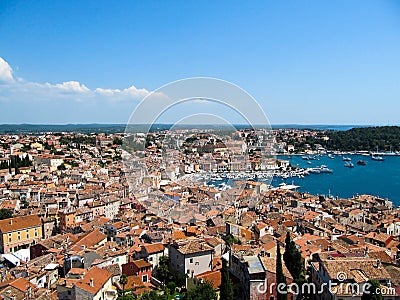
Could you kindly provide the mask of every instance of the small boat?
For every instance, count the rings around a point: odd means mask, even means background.
[[[343,156],[343,161],[351,161],[351,158]]]
[[[312,164],[312,162],[310,161],[306,162],[309,164]]]
[[[347,162],[343,165],[346,167],[353,168],[354,166],[355,165],[351,162]]]
[[[320,172],[323,173],[333,173],[333,170],[329,169],[327,166],[323,165],[320,167]]]
[[[357,163],[357,165],[366,165],[366,162],[363,160],[358,160]]]
[[[382,156],[372,155],[372,160],[379,161],[384,161],[385,160]]]
[[[333,154],[327,154],[327,157],[331,159],[334,159],[335,158]]]
[[[311,170],[310,168],[310,173],[315,174],[320,174],[321,172],[320,168],[312,168]]]
[[[302,159],[305,160],[309,160],[309,157],[307,156],[302,156]]]

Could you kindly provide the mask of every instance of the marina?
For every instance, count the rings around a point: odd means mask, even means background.
[[[334,196],[345,197],[351,197],[358,194],[370,194],[379,196],[392,200],[396,206],[400,206],[400,196],[398,192],[400,189],[400,172],[398,171],[400,166],[400,156],[396,155],[387,155],[383,156],[384,160],[376,160],[376,155],[372,156],[367,153],[359,154],[354,154],[337,152],[331,154],[329,158],[327,155],[320,155],[318,161],[313,161],[311,165],[301,159],[301,156],[293,155],[290,160],[291,165],[301,168],[309,169],[313,166],[317,167],[321,165],[325,165],[334,172],[330,173],[312,173],[308,172],[310,176],[304,176],[303,178],[293,177],[284,178],[280,177],[275,177],[272,181],[272,185],[276,186],[283,182],[300,186],[298,190],[315,194],[326,195],[330,194]],[[344,167],[343,155],[349,158],[354,167]],[[279,156],[280,159],[287,159],[287,156]]]
[[[400,198],[397,191],[400,190],[400,174],[398,170],[400,166],[400,156],[387,156],[384,161],[378,161],[372,158],[372,156],[359,154],[346,154],[345,157],[351,159],[344,161],[340,154],[331,154],[330,156],[326,155],[320,155],[314,156],[314,160],[305,159],[301,155],[283,156],[278,156],[277,159],[289,160],[291,165],[296,168],[292,170],[285,171],[281,170],[273,170],[266,172],[260,172],[248,173],[244,172],[220,174],[208,178],[207,183],[219,189],[227,189],[234,185],[235,180],[252,180],[264,182],[272,188],[276,188],[283,185],[296,186],[297,191],[308,192],[312,194],[339,196],[340,197],[350,197],[360,194],[370,194],[379,196],[390,199],[398,206],[400,205]]]

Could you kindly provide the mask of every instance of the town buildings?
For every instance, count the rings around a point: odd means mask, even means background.
[[[267,141],[258,141],[252,132],[234,132],[221,143],[209,135],[195,135],[197,143],[185,144],[188,134],[182,131],[152,133],[149,138],[143,133],[131,135],[135,155],[123,163],[123,157],[127,155],[119,144],[124,134],[101,135],[74,133],[27,135],[0,135],[0,163],[4,168],[0,168],[0,208],[10,212],[13,216],[0,221],[0,296],[5,299],[24,299],[28,296],[40,299],[116,299],[118,290],[123,288],[119,282],[122,274],[129,275],[127,286],[137,295],[153,290],[160,290],[161,283],[157,273],[163,256],[167,257],[170,270],[185,279],[182,285],[189,290],[208,279],[218,291],[221,280],[220,272],[222,259],[228,260],[230,276],[238,299],[257,299],[276,300],[276,289],[259,290],[266,283],[276,283],[277,244],[284,250],[285,238],[288,233],[302,256],[308,278],[322,293],[314,295],[316,299],[332,299],[343,300],[361,296],[339,290],[323,290],[322,283],[337,282],[337,272],[346,272],[346,282],[360,288],[371,279],[377,279],[388,293],[384,300],[398,300],[400,293],[400,212],[389,200],[367,195],[344,199],[310,195],[283,188],[271,189],[265,184],[243,175],[253,172],[275,172],[289,167],[289,163],[260,159],[267,151]],[[213,178],[227,178],[233,174],[237,177],[232,188],[223,185],[212,187],[204,184],[209,175]],[[303,138],[314,133],[307,131],[301,133],[288,130],[280,135]],[[294,280],[285,265],[284,271],[288,284]],[[161,146],[163,139],[174,146],[164,150]],[[249,161],[243,160],[243,153],[253,150]],[[16,156],[21,157],[20,165],[10,165]],[[264,152],[252,148],[253,144],[264,148]],[[238,140],[243,135],[249,144]],[[186,153],[178,151],[179,147],[185,147]],[[283,150],[289,144],[281,144]]]

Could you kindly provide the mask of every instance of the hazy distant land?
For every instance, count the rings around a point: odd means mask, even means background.
[[[112,133],[125,132],[127,124],[0,124],[0,134],[36,134],[44,132],[70,132],[93,133]],[[338,131],[348,130],[354,128],[368,127],[372,125],[329,125],[311,124],[307,125],[301,124],[276,124],[271,126],[273,129],[288,128],[322,130],[340,130]],[[181,125],[167,124],[154,124],[150,127],[152,131],[161,130],[167,130],[174,126],[174,129],[189,129],[198,128],[225,129],[223,128],[232,129],[231,125],[222,124],[212,125],[187,125],[179,124]],[[142,125],[135,125],[132,131],[139,132],[147,131],[148,125],[144,124]],[[234,128],[241,129],[249,127],[249,125],[243,124],[234,124]]]

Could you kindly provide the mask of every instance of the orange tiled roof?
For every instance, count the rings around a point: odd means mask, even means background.
[[[93,267],[86,273],[82,280],[81,280],[76,283],[76,287],[80,288],[88,292],[93,295],[97,294],[99,291],[105,284],[110,278],[112,275],[112,273],[104,269],[101,269],[97,267]],[[90,284],[91,278],[93,281],[93,285]]]
[[[74,246],[85,246],[85,248],[86,248],[97,245],[99,243],[103,240],[107,238],[107,235],[101,233],[99,229],[95,229],[94,231],[90,232],[74,243]]]
[[[178,230],[176,230],[172,232],[173,236],[173,237],[175,240],[180,239],[185,239],[187,237],[185,233],[185,232]]]
[[[164,245],[161,243],[156,243],[152,244],[146,244],[142,246],[145,248],[146,252],[150,254],[164,251]]]
[[[205,282],[209,282],[213,285],[214,289],[216,289],[220,287],[221,283],[221,271],[219,270],[215,271],[208,271],[204,273],[197,275],[196,274],[196,278],[205,280],[203,281]]]
[[[0,220],[0,231],[4,233],[5,232],[7,232],[19,230],[26,228],[41,226],[41,221],[38,215],[28,215],[30,216],[26,216],[16,217],[8,219]]]
[[[151,264],[143,259],[141,259],[139,260],[133,261],[132,263],[138,268],[151,267]]]
[[[27,279],[23,278],[19,278],[15,280],[9,283],[11,284],[8,285],[12,286],[17,289],[21,291],[26,293],[28,289],[28,287],[34,288],[35,286],[34,284],[30,283]]]

